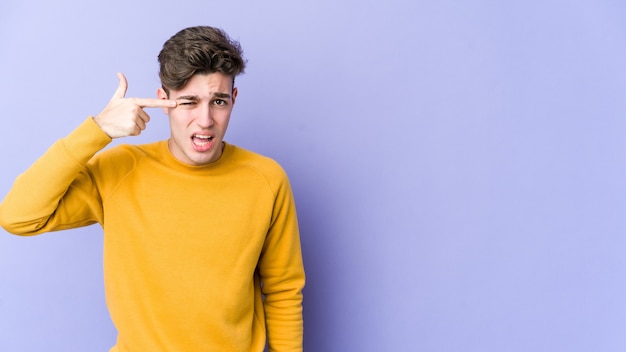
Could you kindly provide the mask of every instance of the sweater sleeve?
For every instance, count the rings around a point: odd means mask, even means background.
[[[8,232],[20,235],[33,235],[45,232],[84,226],[102,221],[101,204],[95,184],[85,166],[93,156],[111,142],[111,138],[102,131],[90,117],[67,136],[57,141],[36,161],[23,173],[19,175],[0,206],[0,225]]]
[[[262,291],[265,296],[264,304],[269,346],[270,352],[302,351],[303,345],[302,291],[305,283],[305,278],[296,212],[293,196],[287,177],[283,174],[283,179],[277,192],[272,222],[259,263],[259,271],[262,284]]]

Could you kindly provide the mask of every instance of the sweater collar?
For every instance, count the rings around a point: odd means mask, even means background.
[[[168,144],[168,140],[163,140],[158,143],[160,144],[159,149],[161,150],[162,160],[163,164],[174,169],[185,172],[202,172],[215,170],[226,164],[231,157],[233,149],[232,145],[224,141],[223,144],[223,150],[219,159],[209,164],[196,166],[184,163],[175,158],[169,149]]]

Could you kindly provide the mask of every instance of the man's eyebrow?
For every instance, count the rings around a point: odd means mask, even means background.
[[[189,100],[193,101],[195,100],[199,100],[198,96],[196,95],[183,95],[175,98],[175,100]],[[217,92],[216,91],[213,95],[214,97],[224,99],[230,99],[231,95],[227,93]]]
[[[181,96],[179,96],[174,100],[196,100],[199,98],[195,95],[185,95]]]
[[[213,95],[218,98],[229,99],[231,98],[231,95],[227,93],[217,92],[216,91]]]

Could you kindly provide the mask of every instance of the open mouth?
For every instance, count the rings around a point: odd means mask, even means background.
[[[210,143],[214,138],[213,136],[205,135],[201,135],[195,134],[192,136],[192,140],[195,145],[200,146],[204,146]]]

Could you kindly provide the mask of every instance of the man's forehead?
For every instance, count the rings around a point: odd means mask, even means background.
[[[179,89],[172,89],[171,92],[173,97],[196,97],[196,99],[203,98],[210,98],[214,97],[229,98],[232,96],[233,89],[233,81],[231,76],[226,75],[219,73],[212,73],[208,74],[197,74],[191,77],[183,87]]]

